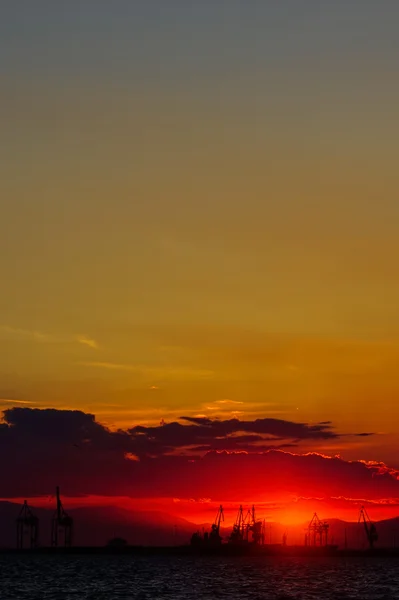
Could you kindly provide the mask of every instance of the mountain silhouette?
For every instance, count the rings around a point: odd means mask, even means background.
[[[74,519],[74,525],[73,544],[80,546],[88,545],[103,546],[111,539],[118,537],[126,539],[129,544],[136,545],[168,545],[188,543],[192,534],[199,526],[182,518],[159,511],[132,511],[121,508],[104,506],[106,507],[83,507],[67,510],[68,514]],[[16,519],[21,508],[18,504],[2,501],[0,505],[0,547],[14,547],[16,543]],[[34,508],[34,513],[39,519],[39,542],[41,546],[50,546],[51,522],[55,509],[51,508]]]
[[[83,507],[68,510],[68,514],[74,519],[74,529],[73,544],[77,546],[103,546],[111,539],[122,538],[132,545],[157,545],[162,546],[188,544],[194,531],[210,530],[211,523],[197,524],[183,518],[160,511],[138,511],[109,506]],[[324,519],[329,525],[329,542],[343,547],[345,543],[352,548],[367,548],[367,541],[363,525],[356,522],[348,522],[338,519]],[[0,500],[0,548],[16,547],[16,520],[22,505]],[[266,523],[266,543],[282,543],[283,535],[287,534],[288,545],[304,544],[308,523],[294,526],[287,526],[281,523]],[[399,547],[399,517],[376,522],[378,537],[377,547]],[[34,512],[39,519],[39,542],[41,546],[50,546],[51,520],[54,514],[54,507],[49,508],[35,508]],[[230,534],[232,527],[222,527],[221,537],[226,540]]]

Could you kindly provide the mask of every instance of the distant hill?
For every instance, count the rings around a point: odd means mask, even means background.
[[[104,546],[111,538],[120,537],[126,539],[129,544],[146,545],[164,545],[183,544],[189,542],[192,533],[198,529],[197,525],[182,518],[158,511],[131,511],[115,507],[83,507],[69,510],[68,514],[74,519],[74,545],[95,545]],[[0,547],[14,547],[16,543],[16,519],[22,506],[8,502],[0,502]],[[40,545],[46,546],[50,545],[51,527],[51,520],[55,509],[35,508],[34,513],[39,519],[39,535]]]
[[[338,519],[324,519],[329,525],[329,543],[336,544],[343,548],[346,543],[349,548],[366,548],[368,545],[364,524],[356,522],[348,522]],[[399,547],[399,518],[396,518],[375,522],[378,535],[377,547]],[[287,533],[287,544],[303,544],[307,533],[308,523],[302,525],[285,527],[279,524],[272,524],[271,527],[273,544],[281,541],[283,533]]]
[[[74,545],[81,546],[85,545],[102,546],[114,538],[121,538],[134,545],[172,545],[189,543],[192,533],[196,531],[209,531],[211,524],[195,524],[183,518],[160,511],[133,511],[115,507],[82,507],[67,511],[74,520]],[[329,541],[344,547],[346,537],[348,547],[359,548],[367,546],[365,531],[361,524],[334,519],[325,519],[329,524]],[[16,547],[16,519],[22,506],[9,502],[0,502],[0,547]],[[288,527],[279,523],[266,523],[266,543],[282,543],[283,534],[287,534],[287,544],[303,544],[308,524]],[[379,538],[376,546],[383,547],[399,546],[399,518],[384,520],[376,523],[377,531]],[[39,520],[39,545],[46,546],[50,545],[51,525],[54,507],[33,509]],[[227,539],[231,531],[230,527],[223,527],[221,531],[222,538]]]

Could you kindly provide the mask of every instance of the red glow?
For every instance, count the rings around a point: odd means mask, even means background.
[[[324,518],[337,519],[355,522],[358,518],[360,507],[365,505],[375,521],[397,517],[399,513],[399,498],[392,498],[380,500],[369,500],[362,498],[352,498],[338,497],[334,498],[292,497],[273,502],[259,500],[255,502],[249,499],[239,502],[249,508],[254,502],[256,507],[259,518],[272,522],[293,526],[306,523],[315,511]],[[239,503],[230,501],[202,499],[154,498],[141,498],[94,496],[73,497],[64,496],[64,505],[69,509],[84,507],[110,507],[119,508],[133,512],[161,511],[187,520],[193,523],[200,524],[212,522],[220,504],[223,504],[225,515],[225,526],[231,526],[235,519]],[[55,501],[54,497],[41,497],[27,498],[28,502],[32,507],[51,508]],[[22,504],[25,498],[14,498],[6,500],[18,504]]]

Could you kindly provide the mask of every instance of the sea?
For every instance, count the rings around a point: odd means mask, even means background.
[[[0,560],[0,600],[9,600],[217,600],[221,599],[238,600],[391,600],[399,599],[399,559],[355,558],[300,558],[296,559],[259,557],[255,558],[132,557],[128,556],[41,556],[1,555]]]

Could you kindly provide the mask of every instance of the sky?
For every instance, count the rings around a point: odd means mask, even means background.
[[[377,501],[395,510],[398,462],[399,322],[399,219],[397,158],[399,85],[396,75],[399,52],[397,29],[399,6],[395,0],[287,0],[278,3],[266,0],[115,0],[71,0],[63,5],[47,0],[5,0],[0,8],[1,129],[0,166],[0,275],[4,286],[0,299],[0,411],[6,411],[0,430],[0,446],[8,451],[29,442],[39,457],[54,452],[65,468],[65,494],[109,496],[111,483],[73,484],[68,473],[70,452],[51,431],[69,429],[65,443],[89,444],[93,474],[99,461],[121,460],[115,495],[134,497],[131,478],[140,465],[156,464],[151,485],[139,492],[153,498],[209,498],[216,503],[256,498],[262,502],[272,495],[269,484],[238,495],[228,488],[235,461],[246,459],[249,471],[262,457],[265,481],[274,471],[268,459],[301,460],[304,482],[313,460],[337,460],[344,471],[362,467],[366,477],[379,465],[388,484],[375,487],[375,476],[355,493],[343,474],[341,491],[324,488],[316,468],[310,495],[301,483],[279,491],[281,497],[322,497],[351,499]],[[163,478],[162,473],[183,473],[192,454],[200,467],[212,474],[221,455],[232,462],[225,470],[228,493],[211,486],[191,491]],[[28,479],[25,491],[12,482],[12,458],[2,478],[2,497],[46,495],[56,474],[39,478],[38,486]],[[169,443],[137,447],[138,439],[167,434]],[[101,443],[78,427],[79,418],[101,435]],[[107,436],[121,431],[124,442],[115,449]]]

